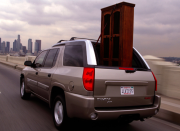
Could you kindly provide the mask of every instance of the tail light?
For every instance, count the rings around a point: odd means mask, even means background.
[[[157,80],[153,72],[151,73],[153,74],[155,81],[155,91],[157,91]]]
[[[83,76],[82,80],[83,78],[83,83],[86,90],[91,91],[93,91],[94,85],[94,77],[95,69],[93,68],[84,68]]]

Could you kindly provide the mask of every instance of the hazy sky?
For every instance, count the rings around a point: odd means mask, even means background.
[[[123,2],[118,0],[50,0],[1,0],[0,9],[0,35],[1,41],[10,41],[12,48],[12,43],[19,33],[21,36],[21,43],[26,46],[30,37],[33,41],[33,52],[34,50],[34,41],[38,39],[42,40],[42,49],[48,48],[62,39],[69,39],[74,36],[81,37],[97,39],[100,33],[101,8],[118,3]],[[134,23],[134,47],[137,48],[142,55],[169,56],[173,56],[180,57],[180,0],[128,0],[128,2],[136,4],[135,8]]]

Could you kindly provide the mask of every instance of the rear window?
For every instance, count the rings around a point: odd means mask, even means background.
[[[79,67],[83,67],[83,50],[81,45],[66,45],[65,48],[63,61],[63,65],[66,66],[72,66]]]
[[[147,68],[144,62],[134,49],[133,50],[132,67],[135,68],[142,68],[147,69]],[[109,66],[108,63],[104,62],[103,64],[104,65],[100,64],[101,59],[100,58],[100,44],[99,43],[97,44],[93,42],[93,46],[95,51],[97,63],[98,66],[105,66]],[[114,61],[112,61],[112,66],[111,67],[112,67],[115,66],[113,67],[118,67],[118,62]],[[111,55],[115,55],[117,54],[113,54]]]

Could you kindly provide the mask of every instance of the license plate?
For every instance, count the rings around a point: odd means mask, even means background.
[[[121,86],[120,89],[121,95],[134,95],[134,87],[132,86]]]

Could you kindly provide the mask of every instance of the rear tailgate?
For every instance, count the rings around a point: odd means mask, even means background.
[[[115,69],[95,68],[95,74],[94,89],[95,107],[121,107],[140,106],[151,105],[153,104],[155,89],[155,81],[151,71],[137,71],[133,73],[126,73],[125,70]]]

